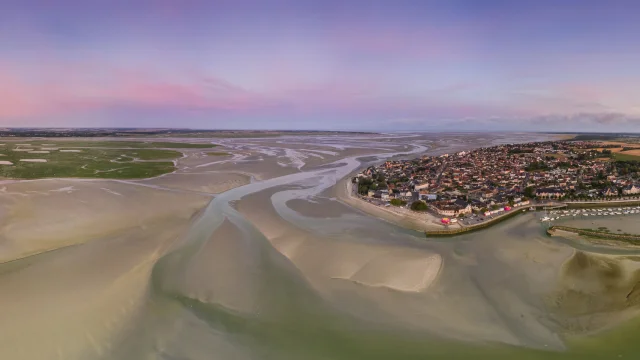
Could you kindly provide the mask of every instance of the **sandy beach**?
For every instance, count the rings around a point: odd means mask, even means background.
[[[156,261],[186,228],[198,211],[208,203],[208,197],[135,187],[111,181],[95,181],[89,182],[58,180],[4,183],[0,188],[0,286],[3,292],[0,304],[0,357],[15,359],[61,358],[70,359],[96,358],[104,355],[124,337],[146,300],[151,271]]]
[[[594,355],[634,354],[633,342],[612,348],[606,338],[625,339],[618,326],[635,317],[639,306],[635,286],[640,266],[636,254],[607,254],[608,250],[558,237],[548,237],[534,213],[526,213],[485,230],[439,241],[427,239],[419,232],[431,223],[393,209],[382,209],[348,195],[349,175],[366,163],[395,152],[400,153],[445,140],[435,152],[504,141],[508,138],[460,134],[411,137],[386,136],[373,142],[368,136],[351,140],[333,138],[236,140],[225,142],[225,150],[233,154],[218,160],[203,157],[200,150],[189,150],[176,163],[176,172],[147,180],[69,180],[3,181],[0,185],[0,319],[0,359],[209,359],[214,353],[223,359],[331,359],[450,358],[514,359],[584,358],[584,348]]]

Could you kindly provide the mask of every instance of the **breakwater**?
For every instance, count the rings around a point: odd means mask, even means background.
[[[640,245],[640,235],[630,234],[621,234],[611,233],[607,231],[596,230],[590,229],[583,229],[565,226],[554,225],[547,229],[547,234],[551,236],[555,235],[556,231],[562,231],[574,233],[582,236],[600,239],[616,240],[628,243],[635,245]]]
[[[513,210],[505,214],[490,220],[484,222],[479,224],[467,226],[462,227],[454,229],[430,230],[425,232],[425,237],[449,237],[480,230],[485,229],[496,224],[511,218],[523,212],[527,212],[527,208],[522,208],[515,210]]]

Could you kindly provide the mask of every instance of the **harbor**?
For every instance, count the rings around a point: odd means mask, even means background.
[[[640,214],[640,206],[635,206],[633,207],[612,207],[608,208],[586,209],[555,210],[547,211],[545,216],[540,219],[543,222],[550,222],[564,219],[577,218],[597,217],[616,216],[622,216]]]

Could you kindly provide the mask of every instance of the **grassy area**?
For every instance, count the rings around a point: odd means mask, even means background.
[[[209,156],[227,156],[232,154],[225,152],[224,152],[207,152],[206,154]]]
[[[636,155],[627,154],[623,152],[619,152],[617,153],[613,153],[612,155],[615,160],[624,161],[640,161],[640,156]]]
[[[201,144],[191,143],[169,142],[132,141],[97,141],[75,140],[47,139],[31,140],[20,139],[22,140],[0,140],[0,143],[4,143],[10,146],[17,144],[29,144],[35,147],[39,147],[46,145],[45,147],[74,148],[85,148],[89,147],[100,148],[119,148],[124,149],[128,148],[141,149],[161,149],[165,148],[172,149],[208,149],[217,147],[218,145],[205,143]]]
[[[76,149],[77,152],[65,152],[58,150],[46,150],[42,148],[55,148],[59,146],[62,150],[72,148],[68,146],[62,147],[63,142],[57,142],[55,146],[45,143],[24,141],[19,143],[32,144],[28,146],[6,143],[0,147],[0,161],[13,163],[9,165],[0,165],[0,178],[30,179],[64,177],[85,178],[114,178],[121,179],[144,178],[152,177],[171,172],[175,170],[172,160],[182,157],[182,153],[177,151],[169,150],[141,148],[137,149],[91,148]],[[48,153],[33,153],[16,150],[32,149],[36,151],[48,151]],[[20,161],[26,159],[39,159],[46,160],[46,162],[30,162]]]

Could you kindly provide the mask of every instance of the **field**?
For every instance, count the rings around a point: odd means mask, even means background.
[[[545,153],[544,157],[550,157],[560,159],[566,159],[566,155],[562,154],[552,153]]]
[[[0,146],[0,178],[25,179],[52,178],[62,177],[73,178],[108,178],[125,179],[148,178],[175,171],[173,160],[182,157],[182,153],[177,151],[153,148],[154,144],[159,147],[167,148],[169,143],[104,142],[76,141],[59,141],[54,144],[40,141],[24,141],[17,143],[10,143],[6,142]],[[181,147],[188,144],[176,144]]]
[[[85,148],[89,147],[96,148],[117,148],[122,149],[126,148],[141,149],[209,149],[217,147],[218,145],[206,143],[193,143],[171,142],[132,141],[100,141],[80,140],[40,139],[36,141],[32,140],[17,140],[0,139],[0,143],[4,142],[6,145],[17,144],[30,144],[36,146],[52,147],[71,148]]]
[[[617,152],[613,153],[613,156],[615,160],[624,161],[640,161],[640,153],[636,150],[631,150],[633,151],[623,152]]]
[[[612,151],[612,156],[614,160],[623,161],[640,161],[640,144],[636,143],[627,142],[605,141],[600,141],[604,145],[617,145],[621,147],[615,148],[596,148],[597,151],[608,150]],[[625,148],[630,148],[630,150],[622,150]]]

